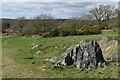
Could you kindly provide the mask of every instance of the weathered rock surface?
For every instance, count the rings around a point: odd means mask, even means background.
[[[63,65],[75,65],[81,70],[88,69],[86,68],[91,68],[99,66],[104,67],[104,66],[106,62],[104,59],[100,45],[95,41],[90,41],[86,42],[83,42],[74,46],[73,46],[68,49],[67,50],[67,51],[57,58],[53,59],[52,57],[51,62],[52,62],[57,66],[58,66],[62,64]]]
[[[118,57],[118,40],[113,39],[115,40],[108,40],[108,37],[104,37],[97,42],[99,43],[101,48],[103,52],[104,57],[105,59],[109,58]]]
[[[74,46],[72,46],[65,51],[65,53],[64,53],[58,57],[52,58],[47,61],[49,61],[55,64],[55,66],[64,65],[75,65],[81,70],[82,70],[95,67],[99,66],[104,67],[106,65],[106,61],[105,60],[109,59],[120,56],[118,54],[118,40],[116,39],[109,40],[108,37],[104,37],[102,38],[96,42],[97,41],[81,41],[80,44],[78,44]]]

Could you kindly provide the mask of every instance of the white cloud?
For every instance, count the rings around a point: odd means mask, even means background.
[[[2,10],[3,16],[1,17],[8,18],[15,18],[20,16],[24,16],[28,18],[38,16],[36,15],[45,14],[50,14],[55,17],[58,18],[67,18],[77,16],[79,16],[83,14],[87,14],[89,10],[90,9],[100,4],[113,4],[113,3],[104,3],[88,2],[20,2],[22,3],[18,2],[6,2],[8,3],[3,3],[2,6]],[[114,5],[115,4],[117,3],[114,3]]]

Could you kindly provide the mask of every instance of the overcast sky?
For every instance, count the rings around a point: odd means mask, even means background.
[[[88,11],[94,7],[99,5],[102,4],[110,4],[116,6],[118,5],[117,1],[119,0],[113,0],[115,1],[111,0],[107,0],[106,2],[99,2],[101,1],[97,2],[93,1],[93,2],[89,0],[84,0],[84,2],[78,1],[80,0],[75,1],[75,0],[74,1],[70,1],[66,0],[67,1],[59,0],[57,2],[54,0],[44,0],[46,1],[40,0],[29,0],[29,2],[26,0],[5,0],[3,1],[2,2],[2,18],[15,18],[23,16],[28,18],[32,18],[38,15],[43,14],[51,14],[53,17],[58,18],[67,18],[79,16],[83,15],[88,14]],[[50,1],[52,2],[49,2]]]

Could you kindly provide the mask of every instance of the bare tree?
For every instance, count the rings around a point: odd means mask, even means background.
[[[95,19],[99,21],[100,22],[106,19],[108,19],[113,16],[114,10],[115,12],[115,7],[111,5],[101,5],[103,4],[99,5],[99,6],[94,8],[89,11],[90,13],[93,17],[93,19]]]
[[[53,19],[52,15],[50,14],[41,14],[36,17],[34,18],[39,19]]]

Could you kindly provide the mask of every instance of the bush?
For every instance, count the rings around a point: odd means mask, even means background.
[[[65,36],[70,35],[70,33],[69,29],[62,25],[58,27],[59,36]]]
[[[100,26],[101,25],[94,25],[90,27],[90,33],[93,34],[97,34],[101,33]]]
[[[59,36],[59,32],[57,28],[53,28],[50,33],[51,38],[52,37]]]
[[[100,26],[99,25],[95,25],[87,26],[89,25],[85,25],[78,30],[79,34],[97,34],[101,33],[100,28]]]
[[[50,33],[48,32],[46,32],[40,35],[45,38],[47,37],[50,37]]]
[[[25,35],[29,35],[27,36],[31,35],[35,35],[39,33],[39,30],[34,27],[31,26],[27,27],[27,26],[22,29],[23,33],[21,34]]]

